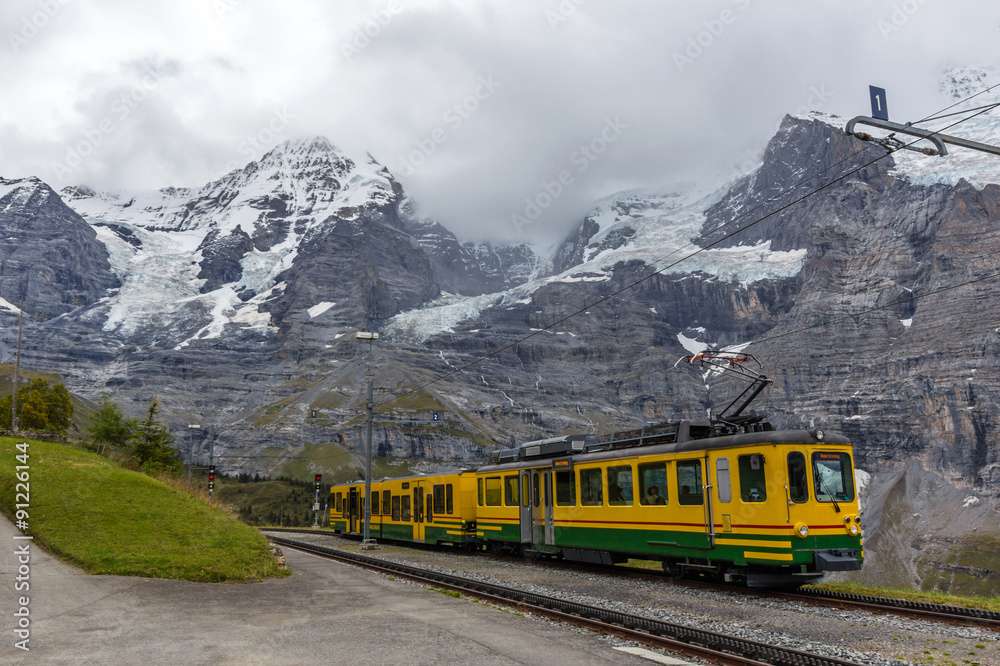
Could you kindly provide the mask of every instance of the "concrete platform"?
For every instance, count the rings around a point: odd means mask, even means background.
[[[14,550],[28,542],[14,539],[19,533],[6,519],[0,519],[0,663],[7,664],[338,664],[551,664],[599,664],[650,665],[646,657],[614,649],[610,640],[569,627],[556,626],[465,599],[458,599],[357,568],[293,551],[285,551],[286,561],[295,574],[287,578],[244,584],[203,584],[154,579],[87,575],[43,553],[36,545],[30,545],[30,591],[16,591],[19,562]],[[15,648],[21,596],[29,596],[30,652]]]

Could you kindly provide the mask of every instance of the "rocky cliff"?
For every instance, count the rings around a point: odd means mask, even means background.
[[[480,463],[490,448],[565,432],[602,432],[669,417],[700,417],[723,408],[742,386],[708,380],[676,359],[704,349],[745,349],[759,359],[776,384],[755,405],[781,427],[817,423],[850,435],[867,485],[864,520],[873,556],[863,575],[877,581],[896,576],[950,587],[961,582],[964,545],[976,527],[975,544],[999,543],[996,514],[1000,498],[1000,370],[995,300],[1000,232],[1000,170],[960,155],[943,158],[894,153],[843,134],[843,119],[786,117],[756,170],[721,188],[624,192],[597,203],[573,235],[547,256],[525,246],[463,245],[441,224],[415,215],[401,185],[370,156],[348,156],[323,138],[282,144],[262,159],[201,188],[140,193],[100,193],[78,186],[58,195],[34,180],[32,196],[21,196],[16,220],[37,220],[6,226],[10,247],[33,246],[36,230],[49,227],[46,238],[80,238],[82,253],[46,253],[55,276],[40,283],[24,354],[32,369],[60,371],[74,391],[93,397],[107,390],[133,411],[158,394],[182,446],[198,461],[207,457],[208,439],[191,437],[187,424],[214,425],[216,457],[227,471],[325,471],[331,479],[353,477],[361,467],[363,394],[369,347],[353,339],[358,328],[381,333],[372,348],[379,409],[375,447],[381,472]],[[9,358],[12,332],[6,328],[3,351]],[[981,580],[1000,576],[987,566]]]

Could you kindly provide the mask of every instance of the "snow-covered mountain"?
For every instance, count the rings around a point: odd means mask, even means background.
[[[1000,246],[1000,159],[956,148],[943,158],[887,149],[844,134],[846,119],[817,114],[785,117],[755,168],[730,183],[623,192],[596,203],[565,242],[552,249],[461,243],[439,222],[417,215],[401,184],[369,155],[348,155],[323,138],[285,142],[259,160],[200,188],[102,194],[80,186],[56,194],[38,179],[0,180],[0,320],[13,323],[21,294],[29,320],[23,356],[30,367],[61,373],[72,390],[92,398],[107,390],[134,412],[158,394],[178,434],[194,423],[214,424],[221,434],[214,451],[227,467],[277,472],[293,453],[309,457],[308,465],[337,479],[357,475],[366,353],[353,336],[358,328],[381,333],[374,354],[382,414],[409,418],[408,425],[382,424],[375,448],[385,464],[421,459],[444,465],[481,461],[486,448],[567,432],[605,432],[668,417],[700,417],[725,405],[742,386],[712,382],[674,362],[694,350],[738,346],[760,359],[775,385],[757,401],[779,427],[820,422],[853,438],[858,467],[871,474],[865,512],[869,571],[882,582],[943,581],[969,551],[1000,546],[996,515],[1000,494],[1000,338],[995,307]],[[992,111],[944,132],[1000,144],[1000,113]],[[957,69],[948,74],[949,90],[961,95],[984,80],[984,73]],[[12,359],[15,326],[0,334],[0,356]],[[426,425],[430,411],[440,414],[442,426]],[[206,456],[205,442],[196,442],[191,455]]]

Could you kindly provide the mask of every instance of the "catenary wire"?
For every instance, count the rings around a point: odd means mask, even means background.
[[[883,159],[895,151],[887,149],[887,152],[864,163],[811,190],[740,228],[721,237],[667,265],[648,274],[559,318],[544,326],[477,358],[421,384],[403,395],[417,392],[497,356],[503,352],[513,348],[539,334],[548,330],[641,284],[691,258],[775,215],[836,184]],[[801,181],[792,187],[760,204],[751,210],[758,210],[766,204],[787,194],[793,192],[803,184],[841,164],[863,151],[859,151]],[[988,105],[972,115],[933,131],[933,135],[968,121],[993,109],[996,105]],[[944,111],[1000,86],[995,84],[949,106],[938,112]],[[907,144],[903,148],[911,146],[927,137],[921,137]],[[753,211],[749,211],[725,224],[730,224]],[[667,257],[676,255],[681,250],[673,250]],[[859,315],[847,315],[848,318]],[[827,325],[822,323],[815,326]]]

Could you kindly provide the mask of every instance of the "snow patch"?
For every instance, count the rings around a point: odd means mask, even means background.
[[[855,468],[855,484],[860,510],[864,512],[865,496],[866,489],[869,485],[872,478],[871,474],[859,468]]]
[[[909,319],[903,319],[899,320],[902,325],[906,328],[908,329],[912,324],[913,320],[912,318],[907,318]]]
[[[328,310],[332,307],[336,305],[336,302],[322,302],[307,309],[307,311],[311,319],[316,317],[322,314]]]
[[[16,306],[10,303],[4,299],[0,297],[0,309],[4,309],[16,314],[20,313],[20,309]]]
[[[677,334],[677,338],[681,345],[692,355],[696,355],[704,351],[709,348],[709,344],[686,337],[682,333]]]
[[[978,505],[980,502],[979,498],[974,496],[967,496],[963,501],[962,507],[965,508],[972,506]]]

